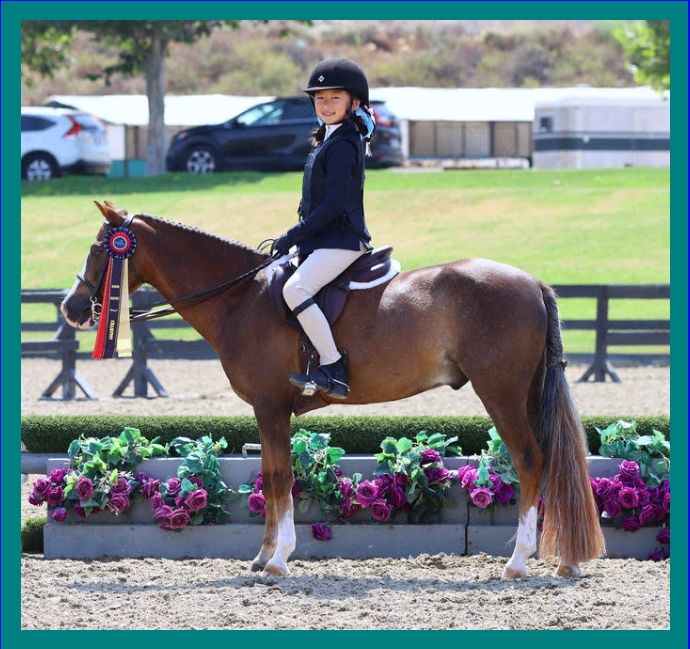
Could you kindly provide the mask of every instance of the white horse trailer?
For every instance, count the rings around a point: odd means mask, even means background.
[[[535,105],[535,114],[533,126],[533,166],[539,168],[592,168],[638,166],[664,167],[670,165],[670,99],[616,98],[571,97],[555,101],[539,102]]]

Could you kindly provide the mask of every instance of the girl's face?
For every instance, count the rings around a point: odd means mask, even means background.
[[[317,116],[327,125],[332,125],[340,123],[347,117],[350,106],[354,111],[360,106],[360,102],[357,98],[353,100],[349,92],[343,89],[329,89],[327,90],[319,90],[314,93],[314,103]]]

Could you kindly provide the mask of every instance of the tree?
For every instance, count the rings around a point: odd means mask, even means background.
[[[164,101],[166,83],[165,60],[170,42],[192,43],[224,24],[237,28],[240,21],[25,21],[22,25],[22,60],[27,66],[45,76],[51,76],[69,61],[69,46],[76,30],[87,31],[104,44],[113,45],[119,49],[118,61],[102,70],[94,77],[103,77],[107,85],[113,74],[120,73],[128,75],[145,74],[149,113],[149,125],[147,145],[147,175],[159,175],[165,171],[164,163],[166,144]]]
[[[670,21],[643,21],[628,25],[616,31],[616,37],[622,45],[635,72],[635,80],[639,83],[647,83],[656,89],[661,91],[670,89]]]

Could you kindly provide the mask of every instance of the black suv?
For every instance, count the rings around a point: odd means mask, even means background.
[[[185,170],[191,173],[207,173],[223,170],[262,170],[283,171],[302,170],[311,147],[310,140],[312,132],[318,125],[310,100],[303,97],[287,97],[260,104],[221,124],[201,126],[179,131],[174,137],[167,153],[166,166],[169,171]],[[399,125],[395,117],[382,102],[373,101],[371,106],[374,110],[377,126],[372,142],[373,157],[365,159],[368,167],[381,167],[401,164],[403,160]]]

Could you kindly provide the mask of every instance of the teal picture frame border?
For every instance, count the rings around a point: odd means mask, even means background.
[[[186,646],[192,641],[246,641],[257,644],[291,641],[326,641],[337,645],[361,640],[413,643],[430,640],[420,635],[426,631],[385,631],[385,637],[376,631],[252,631],[252,636],[223,638],[218,633],[244,634],[248,631],[21,631],[20,622],[19,458],[20,422],[20,273],[21,201],[19,158],[16,154],[20,139],[19,117],[21,73],[20,26],[22,20],[40,19],[326,19],[471,20],[490,19],[537,20],[613,20],[656,19],[671,21],[673,92],[671,166],[671,319],[671,398],[673,422],[678,434],[674,435],[674,492],[672,509],[674,553],[671,564],[671,631],[561,631],[556,638],[547,631],[523,631],[524,641],[536,646],[548,646],[552,643],[609,647],[621,641],[627,649],[671,641],[671,646],[687,646],[687,488],[687,372],[688,291],[687,272],[688,219],[687,186],[687,6],[685,2],[257,2],[122,2],[3,2],[2,7],[2,323],[0,327],[2,342],[2,644],[7,647],[44,648],[48,642],[96,642],[102,647],[136,641],[150,642],[152,632],[169,647]],[[432,640],[464,641],[456,635],[468,631],[437,631]],[[498,640],[509,631],[483,631],[474,641]],[[452,611],[453,616],[462,617],[462,611]]]

